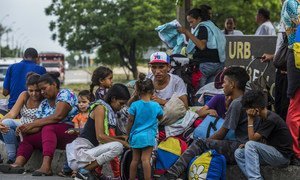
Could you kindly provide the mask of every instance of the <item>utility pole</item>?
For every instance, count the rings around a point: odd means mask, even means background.
[[[190,10],[191,6],[192,0],[181,0],[181,4],[180,2],[178,6],[177,5],[177,10],[176,15],[177,13],[177,19],[181,25],[187,29],[191,28],[189,26],[189,25],[186,20],[187,12]]]

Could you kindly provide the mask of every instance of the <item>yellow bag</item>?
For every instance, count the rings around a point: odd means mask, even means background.
[[[293,44],[294,56],[295,60],[295,64],[296,68],[299,68],[300,70],[300,42],[296,42]]]

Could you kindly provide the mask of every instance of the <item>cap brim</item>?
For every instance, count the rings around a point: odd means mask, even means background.
[[[154,61],[150,61],[149,64],[160,63],[168,64],[168,62],[161,60],[152,60]]]

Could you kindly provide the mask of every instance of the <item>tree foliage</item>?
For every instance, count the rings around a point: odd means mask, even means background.
[[[15,57],[17,53],[21,51],[21,49],[11,49],[7,44],[4,48],[0,42],[1,48],[0,46],[1,50],[1,57]],[[6,27],[1,24],[0,25],[0,41],[1,41],[4,34],[7,33],[11,32],[12,30],[10,28]]]
[[[258,26],[255,21],[256,14],[259,8],[265,8],[269,10],[271,15],[271,22],[279,22],[280,18],[281,2],[280,0],[269,0],[265,1],[259,0],[193,0],[193,7],[198,7],[202,4],[206,4],[211,6],[213,10],[213,21],[221,28],[219,29],[224,29],[224,22],[227,17],[234,17],[237,22],[237,29],[241,30],[245,34],[254,34],[256,29]]]
[[[166,0],[162,1],[158,0],[87,0],[83,1],[79,0],[52,0],[52,3],[45,11],[47,15],[53,15],[58,17],[57,21],[52,21],[49,27],[53,32],[53,39],[58,39],[59,43],[66,46],[68,50],[84,50],[89,52],[94,48],[98,48],[99,61],[107,61],[105,62],[115,61],[118,57],[120,65],[124,65],[133,72],[134,77],[137,77],[137,65],[136,61],[138,52],[145,51],[150,46],[157,46],[160,42],[159,38],[154,30],[157,26],[172,20],[176,17],[175,4],[173,0]]]
[[[45,9],[46,14],[50,16],[57,16],[57,20],[50,22],[49,28],[53,31],[53,40],[57,39],[61,45],[65,45],[68,50],[75,51],[83,51],[90,52],[96,48],[98,51],[98,56],[95,63],[102,63],[125,66],[133,72],[134,77],[137,77],[137,61],[150,46],[156,46],[161,42],[154,28],[176,18],[176,10],[175,3],[182,4],[184,0],[87,0],[53,0],[50,6]],[[255,30],[258,26],[255,22],[255,17],[258,9],[262,7],[269,9],[271,12],[271,20],[279,22],[280,13],[280,0],[273,1],[251,0],[191,0],[193,7],[199,7],[200,4],[209,4],[213,9],[213,21],[223,30],[225,17],[232,16],[238,21],[237,28],[247,34],[254,34]]]

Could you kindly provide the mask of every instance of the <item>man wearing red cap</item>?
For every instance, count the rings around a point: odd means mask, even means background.
[[[187,90],[186,86],[182,79],[178,76],[170,73],[169,72],[171,68],[170,63],[170,57],[164,52],[156,52],[151,55],[149,64],[152,72],[152,74],[148,77],[151,78],[154,84],[155,90],[155,92],[152,99],[162,105],[165,105],[167,101],[171,98],[173,94],[176,94],[184,103],[186,107],[188,107]]]

